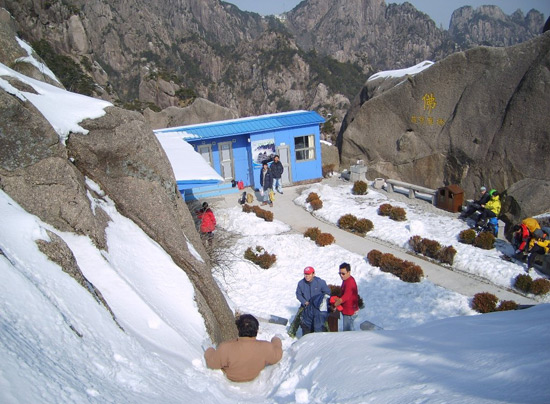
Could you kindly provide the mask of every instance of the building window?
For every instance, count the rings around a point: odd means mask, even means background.
[[[306,161],[315,159],[315,139],[314,135],[307,135],[305,136],[295,137],[294,142],[295,140],[295,147],[296,161]]]

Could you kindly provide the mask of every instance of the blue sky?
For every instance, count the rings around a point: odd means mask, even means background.
[[[461,0],[409,0],[417,9],[429,15],[439,26],[440,24],[447,30],[452,12],[458,8],[467,5],[475,7],[486,4],[498,5],[506,14],[510,14],[519,8],[526,14],[530,10],[534,8],[544,14],[546,20],[550,13],[550,0],[471,0],[467,1]],[[299,0],[232,0],[228,1],[238,6],[241,10],[256,12],[263,15],[276,14],[291,10],[301,1]],[[393,3],[402,3],[405,1],[386,1],[386,4]]]

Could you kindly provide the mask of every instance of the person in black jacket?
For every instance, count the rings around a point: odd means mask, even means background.
[[[269,193],[273,186],[273,178],[267,162],[263,162],[262,166],[262,170],[260,173],[260,183],[263,196],[263,200],[262,205],[266,205],[269,203],[270,206],[274,206],[272,202],[269,198]]]
[[[491,195],[487,191],[485,186],[480,187],[480,197],[468,206],[467,210],[460,214],[459,219],[465,220],[477,211],[483,211],[486,203],[491,199]]]
[[[284,168],[280,160],[278,155],[274,155],[274,160],[271,165],[270,168],[272,174],[273,180],[273,189],[282,194],[283,194],[282,190],[282,186],[281,179],[284,169]]]

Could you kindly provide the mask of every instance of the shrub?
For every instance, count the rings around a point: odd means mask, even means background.
[[[360,219],[355,222],[352,228],[352,230],[361,235],[365,235],[368,232],[373,229],[374,226],[371,220],[362,218],[364,219]]]
[[[367,255],[367,259],[370,265],[378,267],[380,266],[380,263],[383,253],[378,250],[372,249]]]
[[[473,244],[476,237],[476,233],[475,230],[471,229],[467,229],[460,232],[458,237],[459,241],[465,244]]]
[[[306,202],[309,203],[313,200],[320,199],[318,194],[314,192],[311,192],[306,199]]]
[[[408,242],[408,243],[412,250],[417,253],[421,253],[422,249],[422,244],[423,238],[420,236],[416,235],[411,237],[410,238]]]
[[[242,209],[243,212],[248,213],[253,212],[253,206],[247,204],[243,204]]]
[[[326,178],[332,175],[334,170],[334,164],[328,164],[322,166],[322,174],[324,178]]]
[[[550,290],[550,281],[546,279],[540,278],[535,280],[534,280],[531,285],[530,292],[536,295],[542,295],[547,294]]]
[[[253,212],[255,213],[257,217],[264,219],[265,221],[272,222],[273,220],[273,212],[269,211],[263,209],[258,206],[253,206],[245,204],[242,207],[242,211],[246,213],[250,213]]]
[[[323,204],[321,200],[319,199],[315,199],[311,201],[310,204],[313,210],[318,210],[322,208]]]
[[[526,293],[530,291],[533,281],[531,277],[529,275],[525,274],[520,274],[515,278],[514,287],[517,289]]]
[[[506,311],[515,310],[518,308],[518,304],[517,303],[513,301],[509,301],[505,300],[500,302],[498,308],[497,306],[496,311]]]
[[[319,234],[316,240],[316,244],[322,247],[325,246],[332,244],[336,241],[333,235],[329,233],[322,233],[320,234]]]
[[[392,208],[389,215],[390,219],[397,221],[405,221],[406,219],[406,210],[400,207],[392,207]]]
[[[357,220],[358,220],[357,217],[351,214],[347,214],[340,217],[337,223],[337,225],[341,228],[345,230],[352,230]]]
[[[441,248],[441,247],[440,243],[434,240],[427,239],[423,239],[421,244],[421,248],[422,254],[428,257],[432,258],[436,258]]]
[[[481,292],[474,295],[472,302],[472,309],[480,313],[487,313],[496,311],[496,306],[499,299],[494,295],[490,293],[486,292]]]
[[[363,181],[360,180],[355,182],[354,183],[352,190],[352,194],[357,195],[364,195],[368,193],[367,185],[368,184]]]
[[[451,265],[453,264],[455,255],[456,255],[457,251],[453,246],[449,246],[442,248],[439,252],[436,258],[442,263],[445,263]]]
[[[304,234],[304,237],[307,237],[314,241],[316,241],[318,236],[321,234],[321,230],[320,229],[316,227],[311,227],[313,228],[308,228]]]
[[[480,232],[474,240],[474,246],[487,250],[493,249],[496,238],[494,237],[493,233],[489,232]]]
[[[420,282],[423,276],[423,271],[420,266],[413,264],[412,265],[408,265],[404,267],[401,273],[400,279],[405,282],[414,283]],[[405,263],[409,263],[406,260]]]
[[[246,250],[244,254],[244,258],[251,261],[262,268],[267,269],[271,267],[276,261],[276,255],[267,253],[264,248],[260,246],[256,246],[254,250],[250,247]]]
[[[341,292],[341,287],[340,285],[336,285],[330,284],[328,285],[331,291],[331,296],[340,296]]]
[[[378,210],[378,214],[382,216],[389,216],[391,211],[393,207],[391,204],[383,204],[379,206]]]
[[[383,272],[387,272],[391,273],[396,276],[400,277],[402,269],[402,261],[393,255],[388,253],[382,255],[380,262],[380,268]]]

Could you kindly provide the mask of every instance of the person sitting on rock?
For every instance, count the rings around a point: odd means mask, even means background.
[[[477,228],[485,226],[489,218],[497,217],[500,213],[501,208],[501,204],[500,197],[498,193],[495,189],[491,189],[493,190],[489,191],[490,199],[484,206],[478,219],[477,219],[475,227]]]
[[[465,220],[478,211],[481,212],[485,205],[491,198],[484,185],[480,189],[480,197],[472,202],[465,211],[460,214],[459,219]]]
[[[536,255],[543,255],[549,252],[550,242],[549,236],[546,232],[541,229],[536,229],[529,243],[529,253],[527,261],[527,273],[532,268],[535,261]]]

